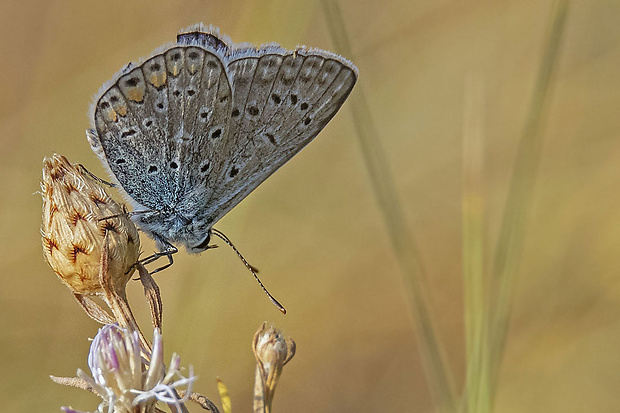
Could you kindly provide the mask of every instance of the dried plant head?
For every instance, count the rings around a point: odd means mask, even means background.
[[[43,200],[43,221],[41,230],[45,259],[63,283],[77,295],[100,295],[104,294],[99,277],[103,244],[107,244],[108,270],[112,287],[115,291],[123,291],[135,268],[139,253],[139,237],[137,229],[121,205],[116,202],[108,195],[101,182],[91,175],[80,165],[70,163],[64,156],[56,154],[52,157],[44,159],[41,189]]]
[[[91,343],[88,361],[91,375],[79,368],[75,378],[51,377],[55,382],[88,390],[98,395],[103,399],[96,412],[132,413],[137,412],[149,413],[163,411],[157,408],[157,402],[167,404],[174,412],[188,412],[183,404],[192,397],[204,397],[192,392],[193,384],[196,378],[193,373],[193,366],[189,366],[187,378],[181,372],[180,357],[174,352],[168,367],[164,363],[163,341],[160,329],[154,329],[153,348],[148,361],[143,357],[138,332],[124,329],[114,324],[108,324],[101,328]],[[73,409],[66,407],[63,411],[81,413]],[[216,407],[206,397],[207,406]],[[184,387],[183,396],[179,396],[177,392]],[[215,407],[212,411],[218,411]]]
[[[296,350],[296,345],[292,338],[283,335],[281,330],[275,328],[264,323],[255,334],[252,347],[257,361],[257,365],[255,377],[254,400],[254,411],[268,413],[271,411],[271,407],[277,383],[282,373],[283,367],[294,357]]]

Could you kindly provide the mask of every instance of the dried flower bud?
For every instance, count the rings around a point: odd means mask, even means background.
[[[291,360],[295,353],[296,349],[295,342],[289,337],[284,337],[281,331],[272,327],[267,327],[265,322],[254,336],[253,345],[254,354],[257,360],[254,395],[254,411],[268,412],[271,411],[271,407],[277,382],[282,372],[283,366]]]
[[[45,258],[62,282],[70,288],[74,293],[87,295],[104,294],[99,279],[103,243],[107,240],[108,250],[108,270],[112,286],[117,291],[123,291],[134,270],[139,254],[139,236],[136,228],[121,206],[112,199],[98,181],[77,164],[70,164],[64,156],[56,154],[51,158],[45,158],[41,188],[43,199],[43,222],[41,231]]]

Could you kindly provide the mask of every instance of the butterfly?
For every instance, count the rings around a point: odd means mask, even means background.
[[[303,47],[290,51],[272,43],[257,48],[247,44],[235,45],[217,29],[199,24],[182,31],[174,44],[164,47],[140,63],[129,65],[103,86],[92,107],[93,128],[86,132],[91,147],[134,206],[132,218],[139,228],[153,238],[161,255],[170,255],[177,251],[175,245],[182,245],[193,254],[208,249],[214,224],[258,186],[316,137],[337,112],[349,95],[358,77],[358,69],[343,57],[326,51]]]

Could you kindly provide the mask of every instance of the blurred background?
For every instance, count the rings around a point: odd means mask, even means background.
[[[43,158],[57,152],[104,178],[106,174],[85,140],[89,106],[100,86],[127,63],[145,57],[162,44],[174,41],[178,30],[200,21],[217,26],[236,42],[277,42],[288,49],[303,44],[344,54],[359,67],[360,79],[349,100],[316,140],[217,223],[252,264],[260,268],[263,282],[288,309],[286,317],[277,312],[231,250],[225,247],[196,256],[178,253],[173,267],[155,276],[163,294],[165,355],[181,354],[183,365],[193,364],[200,378],[195,388],[219,404],[215,382],[217,376],[229,387],[234,412],[251,411],[255,361],[250,347],[253,334],[263,321],[272,322],[297,341],[297,355],[285,369],[275,397],[274,412],[431,412],[437,409],[412,302],[403,263],[418,258],[426,279],[425,302],[458,401],[467,378],[467,263],[472,256],[463,228],[468,223],[467,194],[474,194],[479,218],[475,243],[480,270],[488,280],[495,267],[494,255],[501,236],[519,144],[535,102],[537,83],[549,52],[549,35],[556,12],[552,1],[369,1],[339,0],[340,20],[333,13],[335,3],[303,0],[240,1],[110,1],[100,2],[27,0],[0,3],[0,37],[4,74],[0,79],[0,263],[0,347],[3,411],[59,411],[61,405],[93,411],[100,402],[96,395],[52,383],[48,375],[74,376],[77,368],[87,369],[88,339],[96,334],[99,325],[89,319],[43,260],[40,241],[41,201],[38,191]],[[537,131],[537,161],[521,170],[531,179],[530,191],[516,200],[524,212],[510,290],[509,329],[498,375],[493,377],[496,412],[542,411],[547,412],[618,411],[620,376],[620,140],[620,3],[613,0],[571,1]],[[360,131],[373,137],[383,151],[387,166],[380,175],[394,188],[403,211],[395,232],[411,236],[415,250],[396,253],[371,177],[360,143]],[[130,303],[149,337],[149,314],[139,283],[129,284]],[[336,36],[339,29],[348,35],[350,49]],[[154,245],[143,236],[143,250],[150,254]],[[465,179],[473,169],[473,186]]]

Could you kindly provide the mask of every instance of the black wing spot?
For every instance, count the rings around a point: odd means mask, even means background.
[[[198,58],[199,56],[198,52],[194,51],[193,51],[188,54],[188,56],[189,58],[194,60]]]
[[[231,111],[231,116],[234,117],[235,117],[239,116],[240,112],[237,108],[234,108],[232,112]]]
[[[177,97],[181,94],[179,90],[175,90],[173,93],[174,96]]]
[[[148,172],[152,174],[156,173],[158,169],[156,165],[150,165],[148,171]]]
[[[151,70],[153,71],[157,71],[161,70],[161,65],[158,63],[153,63],[150,67]]]
[[[304,120],[304,125],[306,125],[306,126],[310,124],[311,120],[311,118],[310,117],[306,117]]]
[[[255,106],[251,106],[248,108],[248,112],[251,116],[255,116],[259,114],[259,109]]]
[[[221,97],[220,96],[219,102],[222,103],[226,102],[228,99],[228,95],[226,95]]]
[[[143,123],[146,128],[150,128],[152,126],[153,122],[151,119],[145,119]]]
[[[222,132],[223,131],[219,128],[212,132],[211,137],[212,139],[216,139],[220,137]]]
[[[304,102],[300,105],[301,110],[305,110],[308,109],[308,103]]]
[[[276,143],[276,141],[274,135],[270,133],[266,133],[265,135],[272,144],[275,145]]]
[[[118,102],[119,100],[118,96],[113,96],[110,98],[110,102],[113,104]]]
[[[218,63],[214,60],[208,60],[207,63],[207,67],[210,69],[214,69],[218,67]]]
[[[200,117],[203,119],[207,119],[208,115],[208,111],[206,110],[204,110],[200,112]]]
[[[192,89],[188,89],[187,93],[188,95],[189,96],[193,96],[196,92]]]
[[[121,134],[121,138],[126,138],[134,135],[138,132],[134,129],[128,129],[130,130],[123,131]]]
[[[271,96],[272,101],[276,104],[280,104],[281,102],[281,97],[277,94],[273,93]]]
[[[104,101],[100,103],[100,108],[102,109],[106,109],[111,106],[110,105],[109,103]]]
[[[298,99],[297,95],[293,94],[290,96],[291,104],[296,105],[298,101]]]
[[[156,103],[158,104],[156,105],[158,109],[164,109],[164,104],[162,102],[158,102],[160,103]]]
[[[177,52],[173,54],[171,58],[175,62],[180,60],[181,58],[181,54],[178,52]]]
[[[200,168],[200,172],[204,173],[208,170],[210,165],[209,162],[207,162],[203,164]]]
[[[137,77],[133,77],[127,80],[126,80],[125,84],[130,87],[134,87],[138,85],[139,81],[139,78]]]
[[[172,169],[176,169],[178,168],[178,164],[174,161],[172,161],[171,163],[170,161],[170,166]]]
[[[233,166],[230,171],[229,176],[232,178],[238,174],[239,170],[234,166]]]
[[[124,158],[120,158],[116,160],[115,163],[119,165],[126,163],[126,160]]]

